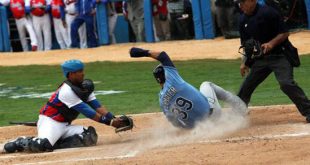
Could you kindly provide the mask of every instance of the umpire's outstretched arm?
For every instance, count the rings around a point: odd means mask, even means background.
[[[136,48],[134,47],[130,49],[130,56],[134,58],[145,57],[150,57],[155,59],[161,62],[163,66],[168,66],[175,67],[169,56],[168,56],[166,52],[162,51],[161,52],[149,50],[142,49],[140,48]]]

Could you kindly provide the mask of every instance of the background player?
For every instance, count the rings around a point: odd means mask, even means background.
[[[124,131],[129,129],[122,129],[129,125],[123,115],[115,118],[111,112],[108,112],[106,108],[102,106],[96,98],[93,92],[94,88],[92,81],[88,80],[84,80],[84,64],[78,60],[70,60],[64,62],[61,66],[65,77],[67,78],[51,97],[45,106],[40,111],[39,119],[37,123],[38,138],[28,137],[20,137],[16,140],[5,144],[4,149],[6,152],[11,153],[17,151],[27,151],[36,152],[53,151],[53,149],[79,147],[96,145],[97,141],[97,135],[94,127],[91,126],[86,128],[80,125],[71,125],[71,122],[77,118],[80,113],[89,118],[95,121],[121,129],[120,131]],[[131,119],[126,118],[131,121],[131,129],[133,124]]]
[[[67,25],[65,18],[65,6],[63,0],[52,0],[51,3],[51,14],[53,18],[53,21],[56,38],[59,45],[61,49],[66,49],[70,47],[70,43]]]
[[[75,6],[76,0],[65,0],[65,4],[66,18],[67,28],[69,39],[70,47],[71,45],[71,25],[73,21],[76,17],[78,15],[77,10]],[[78,31],[79,35],[80,43],[80,48],[87,48],[87,43],[86,26],[84,22],[80,27]]]
[[[38,43],[36,35],[33,28],[32,21],[29,14],[30,11],[25,9],[25,1],[23,0],[3,0],[3,4],[6,5],[10,4],[10,8],[16,23],[17,28],[23,51],[29,51],[28,45],[26,37],[26,30],[28,33],[30,38],[31,44],[31,49],[32,51],[36,51],[38,46]]]
[[[138,48],[131,48],[130,53],[130,57],[150,57],[156,59],[162,63],[156,67],[153,72],[155,78],[162,88],[159,94],[159,98],[160,106],[165,115],[170,122],[175,126],[183,128],[193,128],[198,120],[200,121],[211,116],[218,117],[221,112],[221,108],[218,102],[218,99],[225,101],[232,105],[233,110],[235,110],[239,113],[243,114],[247,113],[247,107],[240,98],[227,91],[216,85],[210,82],[203,82],[200,87],[200,91],[182,79],[173,63],[165,52],[159,52],[146,50]]]
[[[38,50],[42,51],[43,50],[51,50],[52,46],[51,29],[51,22],[49,14],[50,6],[50,1],[44,0],[27,0],[24,2],[30,1],[30,6],[27,2],[26,4],[26,8],[30,8],[32,16],[33,25],[35,25],[34,28],[38,41]]]

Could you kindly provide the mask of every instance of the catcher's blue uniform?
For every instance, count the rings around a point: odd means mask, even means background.
[[[203,119],[208,116],[212,113],[208,102],[207,98],[202,95],[197,89],[188,83],[183,80],[178,73],[175,67],[171,66],[165,66],[164,64],[164,69],[166,81],[165,82],[162,90],[160,91],[159,96],[160,106],[168,120],[174,125],[178,127],[189,128],[193,128],[196,122]]]

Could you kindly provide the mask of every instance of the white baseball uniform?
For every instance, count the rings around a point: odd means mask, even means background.
[[[83,129],[84,127],[80,125],[72,125],[67,122],[63,122],[63,117],[54,108],[47,105],[45,105],[41,110],[40,112],[39,119],[37,124],[38,138],[43,138],[41,139],[47,138],[51,144],[52,145],[54,145],[57,141],[57,140],[66,138],[75,134],[80,134],[84,131]],[[59,101],[64,104],[68,107],[70,108],[82,102],[82,100],[77,96],[69,85],[65,83],[63,83],[63,85],[51,96],[50,101],[51,102],[59,102]],[[92,100],[96,99],[94,93],[90,93],[92,94],[88,97],[88,101],[92,101]]]
[[[66,20],[68,27],[69,42],[71,46],[71,34],[70,36],[71,30],[71,25],[73,21],[76,17],[77,16],[77,12],[75,6],[75,0],[65,0],[65,4],[66,8],[65,7],[66,15]],[[87,48],[87,41],[86,26],[84,22],[81,27],[79,29],[80,47],[83,48]]]
[[[108,12],[108,16],[109,32],[110,42],[111,44],[115,44],[116,42],[116,40],[114,32],[117,20],[118,15],[117,14],[115,10],[115,8],[114,3],[109,3],[107,4]]]
[[[27,4],[26,2],[26,7],[28,4],[31,8],[31,12],[33,19],[32,18],[33,22],[34,28],[38,41],[38,50],[51,50],[52,46],[51,29],[51,21],[48,13],[45,11],[47,6],[50,5],[50,2],[45,0],[25,0],[27,1],[31,1]]]
[[[16,23],[17,28],[19,35],[19,36],[23,50],[24,51],[29,51],[26,35],[26,32],[28,32],[31,42],[31,46],[34,47],[38,46],[38,42],[33,28],[32,21],[31,17],[26,15],[25,10],[25,5],[24,0],[3,0],[5,6],[10,5],[10,8]]]
[[[61,9],[59,8],[64,7],[64,5],[63,0],[52,0],[51,3],[51,11],[53,19],[55,32],[56,38],[59,45],[61,49],[65,49],[69,48],[71,43],[70,42],[68,32],[68,28],[64,26],[63,22],[65,18],[62,18]]]

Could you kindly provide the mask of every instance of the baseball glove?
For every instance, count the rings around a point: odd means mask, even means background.
[[[112,119],[111,124],[114,128],[115,126],[115,133],[124,132],[122,131],[132,130],[132,129],[134,125],[132,118],[129,117],[125,115],[122,115],[122,116]]]
[[[254,60],[262,57],[263,55],[263,51],[261,47],[261,45],[259,41],[253,39],[249,39],[249,40],[244,41],[240,47],[239,48],[239,53],[245,56],[246,58],[245,64],[248,66],[251,66],[254,62]]]

